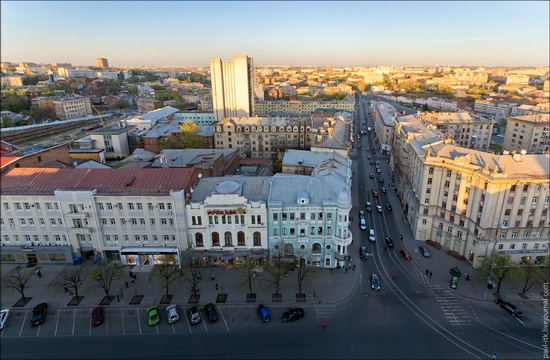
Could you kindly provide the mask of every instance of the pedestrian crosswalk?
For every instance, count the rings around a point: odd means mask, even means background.
[[[454,295],[450,290],[446,289],[435,283],[431,283],[429,287],[433,294],[436,300],[440,306],[448,320],[452,326],[459,326],[466,325],[471,322],[469,317]]]
[[[319,323],[333,319],[337,319],[337,310],[335,305],[315,305],[315,309],[316,313]]]
[[[417,284],[425,286],[429,286],[430,282],[429,277],[425,275],[425,274],[418,270],[414,270],[416,271],[412,271],[411,274],[413,278]]]

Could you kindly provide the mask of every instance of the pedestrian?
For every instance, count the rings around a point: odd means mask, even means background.
[[[400,235],[400,240],[403,240],[403,235]]]
[[[215,290],[218,291],[219,287],[217,282],[215,285]]]
[[[387,246],[385,244],[384,249],[386,252],[387,250]]]
[[[134,276],[133,272],[131,271],[129,271],[129,274],[130,278],[133,278]]]
[[[356,269],[356,265],[353,265],[352,270],[355,271]]]
[[[392,278],[392,280],[396,281],[397,280],[396,273],[393,273]]]
[[[118,294],[117,295],[117,301],[120,302],[120,298]]]
[[[72,297],[74,296],[74,294],[70,289],[69,294],[69,296]]]
[[[125,283],[126,288],[129,288],[129,285],[127,281]]]
[[[432,275],[432,271],[429,272],[429,276],[431,279]]]
[[[137,275],[135,274],[133,274],[133,281],[136,280],[137,280]]]
[[[211,275],[211,281],[214,281],[215,279],[214,275]]]
[[[131,282],[134,283],[135,282],[135,278],[132,278]]]
[[[66,293],[70,292],[69,291],[68,287],[64,287],[64,292]]]
[[[429,275],[429,271],[427,268],[425,272],[426,274],[427,277]]]
[[[494,354],[493,353],[492,360],[498,360],[497,357],[497,356],[498,355]]]
[[[327,325],[326,321],[323,321],[322,325],[324,330],[325,328],[326,330]]]

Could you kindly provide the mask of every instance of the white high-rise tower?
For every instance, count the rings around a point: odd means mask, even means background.
[[[254,71],[252,58],[245,55],[235,55],[232,61],[223,61],[219,58],[212,59],[210,63],[211,71],[212,99],[213,109],[216,121],[220,121],[227,117],[245,117],[254,115]]]

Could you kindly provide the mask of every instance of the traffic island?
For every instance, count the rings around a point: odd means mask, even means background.
[[[160,303],[161,304],[170,304],[173,297],[173,295],[165,295],[161,298]]]
[[[139,305],[141,302],[144,296],[142,295],[135,295],[130,302],[130,305]]]
[[[226,303],[227,298],[227,294],[218,294],[216,299],[216,303]]]
[[[198,302],[200,298],[200,294],[191,294],[189,298],[188,303],[198,303]]]
[[[18,300],[13,306],[14,307],[22,307],[26,305],[32,298],[33,297],[26,297]]]
[[[114,299],[116,297],[112,296],[105,296],[101,301],[99,304],[100,305],[110,305],[110,304]]]
[[[68,306],[75,306],[79,305],[79,304],[84,298],[84,296],[80,296],[78,297],[74,296],[67,305]]]

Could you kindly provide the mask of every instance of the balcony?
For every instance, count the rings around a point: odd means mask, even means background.
[[[89,212],[68,212],[70,213],[66,213],[66,217],[71,219],[76,218],[89,218]]]
[[[353,240],[353,236],[351,232],[352,231],[348,231],[348,235],[347,237],[343,236],[343,237],[334,236],[333,235],[332,240],[336,245],[347,246],[351,244]]]
[[[69,230],[71,233],[78,234],[89,234],[93,232],[91,227],[73,227],[69,228]]]

